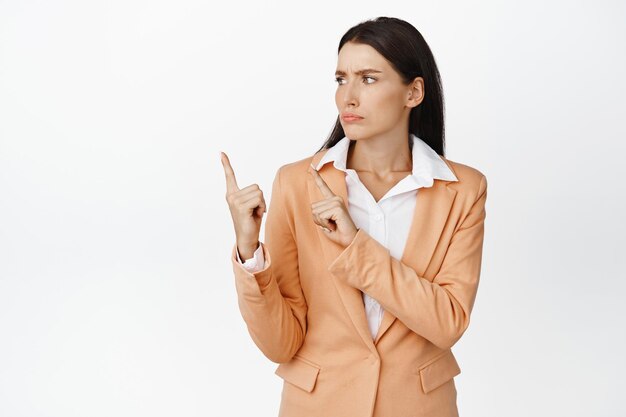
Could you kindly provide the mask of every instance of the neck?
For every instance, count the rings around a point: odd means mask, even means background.
[[[399,172],[403,173],[412,171],[412,157],[408,142],[409,138],[407,133],[403,135],[388,136],[382,136],[352,141],[349,148],[346,164],[347,168],[353,169],[358,172],[367,172],[379,177],[384,177],[391,176]]]

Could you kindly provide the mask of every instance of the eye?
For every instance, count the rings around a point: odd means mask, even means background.
[[[374,81],[376,81],[376,78],[374,78],[369,76],[365,76],[362,78],[366,79],[368,78]],[[366,84],[370,84],[372,83],[368,83]]]
[[[336,77],[335,80],[339,85],[342,85],[343,78],[341,77]],[[376,81],[376,78],[369,76],[363,76],[363,79],[369,79],[373,81]],[[374,82],[368,82],[365,84],[371,84]]]

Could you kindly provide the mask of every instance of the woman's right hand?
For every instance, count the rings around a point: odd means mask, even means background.
[[[257,184],[253,184],[241,189],[238,187],[233,169],[232,169],[229,159],[225,153],[221,151],[221,161],[224,168],[227,189],[226,196],[234,226],[239,254],[242,260],[252,258],[255,251],[258,247],[259,243],[259,236],[263,215],[266,211],[266,206],[262,191]]]

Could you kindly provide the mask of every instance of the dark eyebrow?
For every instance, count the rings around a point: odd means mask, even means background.
[[[381,73],[383,72],[375,69],[367,68],[366,69],[362,69],[354,72],[354,74],[359,75],[365,74],[368,73]],[[346,74],[344,71],[338,70],[335,72],[335,76],[345,76]]]

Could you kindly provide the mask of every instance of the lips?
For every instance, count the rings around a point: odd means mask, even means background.
[[[360,120],[364,118],[354,113],[353,113],[342,113],[342,119],[347,121]]]

